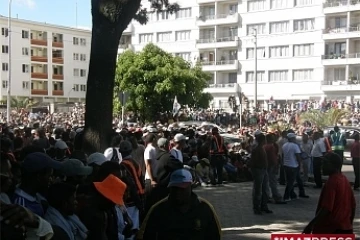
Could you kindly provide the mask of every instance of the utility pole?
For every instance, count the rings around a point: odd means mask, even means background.
[[[254,31],[254,59],[255,63],[254,70],[254,98],[255,110],[257,110],[257,56],[257,29],[253,29]]]
[[[11,57],[12,51],[11,42],[12,44],[11,37],[12,33],[11,26],[11,10],[12,0],[9,0],[8,5],[8,74],[7,93],[7,123],[10,123],[11,114],[11,78],[12,64]]]
[[[77,0],[76,1],[76,9],[75,7],[76,11],[76,14],[75,12],[76,16],[74,17],[76,17],[75,21],[76,19],[76,29],[78,26],[78,5]]]

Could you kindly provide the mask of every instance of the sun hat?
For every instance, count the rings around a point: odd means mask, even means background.
[[[174,142],[179,142],[184,140],[188,140],[188,138],[184,135],[180,133],[179,133],[175,135],[174,138]]]
[[[185,169],[180,169],[176,170],[171,174],[170,179],[168,186],[169,187],[174,187],[185,188],[189,186],[190,186],[193,181],[192,176],[189,170]]]
[[[62,169],[61,169],[63,174],[68,177],[75,176],[87,176],[91,174],[93,170],[94,169],[90,166],[85,166],[80,160],[76,159],[67,159],[69,160],[65,160],[62,165]]]
[[[22,164],[22,167],[25,172],[34,173],[35,173],[47,168],[51,168],[57,170],[61,169],[62,167],[62,163],[54,160],[47,155],[47,154],[40,152],[34,152],[36,153],[31,153],[26,156]]]
[[[101,153],[97,152],[92,154],[88,157],[87,163],[88,161],[88,165],[93,164],[100,166],[105,162],[108,161],[106,157]]]
[[[118,178],[112,174],[110,174],[101,182],[95,182],[93,183],[97,191],[103,196],[112,202],[117,205],[124,205],[123,197],[126,189],[127,187],[125,183]]]

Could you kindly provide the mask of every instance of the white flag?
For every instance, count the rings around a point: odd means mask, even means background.
[[[177,113],[178,115],[179,109],[180,111],[181,106],[178,102],[177,100],[177,96],[175,96],[173,106],[173,115],[174,117]]]

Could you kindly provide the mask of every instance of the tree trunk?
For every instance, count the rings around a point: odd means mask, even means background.
[[[83,146],[85,152],[89,154],[96,152],[102,152],[109,146],[112,130],[113,93],[118,47],[120,38],[123,32],[140,7],[140,0],[92,0],[92,14],[93,18],[91,50],[88,76],[87,83],[86,102],[85,125],[85,136]]]

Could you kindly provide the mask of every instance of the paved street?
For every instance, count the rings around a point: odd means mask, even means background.
[[[223,187],[199,188],[195,190],[198,195],[210,201],[215,208],[219,216],[223,231],[223,240],[244,239],[248,240],[263,239],[270,239],[270,233],[282,233],[289,232],[300,233],[314,215],[320,191],[311,187],[306,188],[308,196],[309,194],[311,199],[300,199],[290,202],[285,205],[280,205],[270,204],[269,206],[275,213],[259,216],[253,214],[251,201],[252,183],[247,181],[246,183],[227,184]],[[360,211],[357,212],[354,229],[356,234],[360,236]],[[360,207],[360,192],[356,192],[357,205]],[[283,192],[285,187],[279,186],[280,191]],[[351,171],[345,174],[351,177]]]

